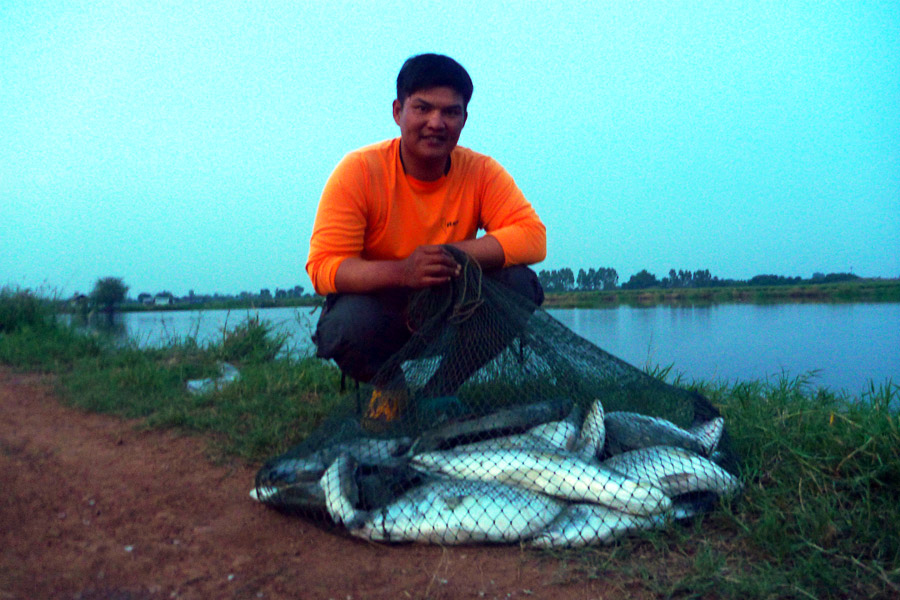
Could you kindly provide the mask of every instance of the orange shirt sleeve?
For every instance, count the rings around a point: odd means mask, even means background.
[[[491,158],[486,158],[483,176],[482,228],[500,243],[505,255],[504,266],[524,264],[532,264],[542,261],[546,256],[546,229],[533,208],[507,171],[501,165]]]
[[[338,268],[342,261],[348,257],[361,256],[367,220],[365,190],[366,184],[362,172],[361,160],[357,154],[352,153],[344,157],[326,182],[319,204],[314,223],[306,269],[317,293],[324,295],[336,291],[334,280]]]

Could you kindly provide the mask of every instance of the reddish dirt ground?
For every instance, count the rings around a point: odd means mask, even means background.
[[[346,600],[416,598],[600,598],[611,595],[598,580],[567,581],[561,564],[511,546],[443,547],[417,544],[397,545],[370,544],[331,533],[301,518],[284,515],[253,502],[248,495],[256,470],[244,464],[216,465],[209,460],[205,439],[136,428],[136,423],[65,407],[55,397],[49,380],[0,368],[0,600],[25,599],[140,600],[162,598],[222,599],[227,598],[297,598]]]

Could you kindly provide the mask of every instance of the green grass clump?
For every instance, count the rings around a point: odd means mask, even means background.
[[[176,427],[192,431],[213,433],[216,446],[220,454],[233,454],[254,462],[258,462],[282,452],[306,438],[339,401],[339,375],[336,369],[315,358],[304,358],[299,360],[287,359],[275,360],[265,364],[253,363],[242,367],[239,381],[211,394],[183,397],[176,403],[171,403],[154,412],[147,421],[149,427]]]
[[[711,397],[719,402],[741,459],[747,488],[732,517],[742,536],[772,564],[791,565],[791,582],[783,581],[782,588],[804,590],[814,597],[844,597],[875,593],[900,592],[900,422],[897,409],[900,388],[888,382],[860,398],[850,398],[823,390],[810,391],[805,378],[783,378],[775,384],[745,383],[709,391]]]
[[[247,330],[260,330],[269,326],[252,321],[236,327],[242,344],[224,349],[222,343],[203,348],[190,341],[174,342],[162,349],[121,348],[82,360],[72,369],[59,375],[68,402],[87,410],[143,419],[143,426],[154,428],[175,428],[185,431],[210,434],[217,456],[235,455],[251,461],[261,461],[303,440],[326,415],[339,398],[339,374],[336,368],[314,358],[271,358],[283,341],[265,339],[257,345],[247,345]],[[240,371],[239,379],[207,393],[192,394],[186,389],[189,380],[219,377],[222,359],[227,357]]]
[[[856,399],[810,388],[806,377],[783,378],[775,382],[747,382],[730,385],[694,384],[720,409],[741,462],[741,476],[746,485],[740,497],[690,524],[675,524],[664,530],[638,534],[623,546],[554,553],[574,576],[589,576],[607,579],[622,576],[659,598],[841,598],[900,597],[900,387],[889,382]]]
[[[0,364],[10,364],[21,368],[39,371],[53,371],[68,367],[81,357],[94,356],[101,352],[104,342],[100,337],[81,334],[72,327],[60,322],[53,301],[39,296],[28,290],[14,290],[3,287],[0,291]]]
[[[28,290],[22,290],[3,287],[0,291],[0,334],[11,334],[24,329],[36,329],[45,330],[52,327],[56,317],[56,313],[50,301],[40,297]]]
[[[265,320],[261,321],[257,315],[248,317],[231,330],[224,330],[221,343],[214,347],[214,353],[216,357],[224,361],[257,363],[271,361],[279,355],[288,340],[288,334],[276,332],[273,325]]]

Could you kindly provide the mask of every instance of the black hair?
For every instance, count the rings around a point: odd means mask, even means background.
[[[444,86],[452,88],[464,98],[464,109],[468,104],[473,92],[473,83],[468,73],[458,62],[447,56],[436,54],[426,53],[411,57],[405,61],[397,77],[397,98],[402,105],[408,97],[415,92],[425,89]]]

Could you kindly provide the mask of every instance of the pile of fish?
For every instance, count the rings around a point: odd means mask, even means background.
[[[518,542],[537,547],[572,547],[611,542],[629,531],[663,526],[670,520],[691,517],[706,509],[720,497],[731,497],[740,490],[740,481],[716,462],[716,450],[725,426],[721,416],[686,430],[666,420],[630,412],[606,412],[598,399],[585,411],[575,408],[558,420],[540,422],[520,432],[471,441],[472,436],[456,435],[463,442],[446,448],[449,435],[388,439],[361,437],[326,447],[307,456],[283,460],[271,468],[266,484],[257,483],[250,496],[262,502],[281,501],[290,493],[314,506],[324,506],[330,518],[354,536],[376,541],[412,541],[451,544],[482,542]],[[490,430],[486,423],[505,422],[494,413],[455,433]],[[534,419],[547,418],[541,411],[526,407],[525,411]]]

